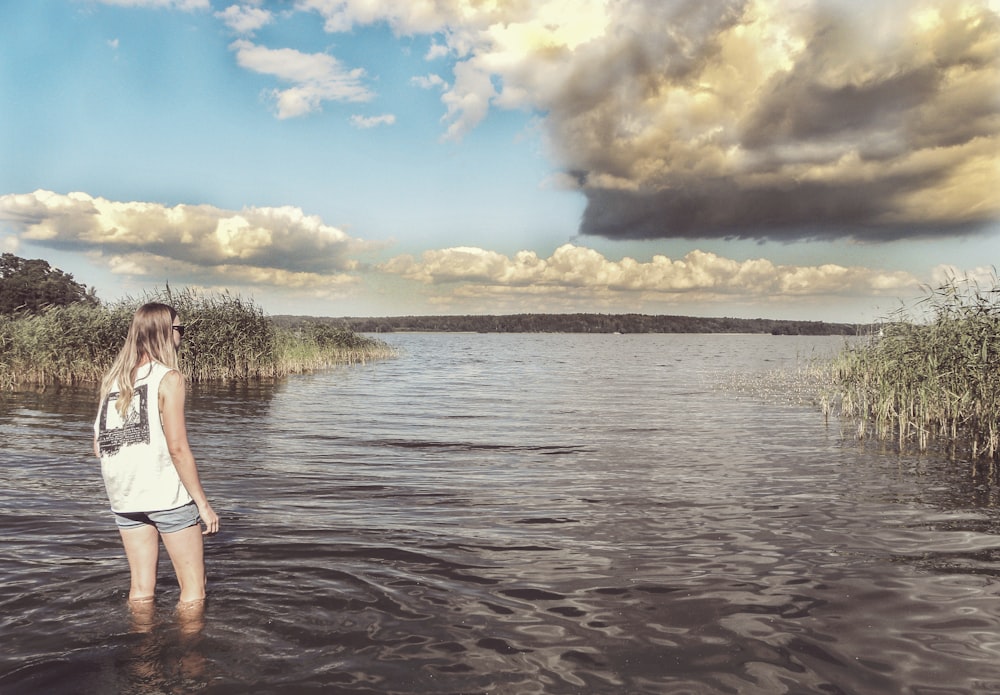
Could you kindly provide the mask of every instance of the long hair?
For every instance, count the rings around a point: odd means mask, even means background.
[[[177,354],[173,339],[172,325],[177,313],[175,309],[168,305],[154,302],[143,305],[135,313],[124,344],[121,350],[103,379],[101,386],[101,403],[116,386],[119,394],[115,405],[120,415],[124,418],[132,399],[138,365],[146,358],[159,362],[170,368],[177,368]]]

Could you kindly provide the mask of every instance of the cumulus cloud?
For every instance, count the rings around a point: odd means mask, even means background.
[[[423,89],[432,89],[434,88],[445,89],[449,88],[447,82],[437,74],[429,74],[425,76],[416,76],[412,78],[410,83]]]
[[[370,100],[374,95],[361,83],[366,71],[362,69],[345,69],[335,57],[322,53],[308,54],[292,49],[270,49],[241,38],[229,46],[236,51],[237,61],[240,66],[258,73],[270,75],[293,84],[289,88],[272,90],[269,95],[274,101],[278,118],[282,119],[295,117],[319,110],[325,101],[362,102]]]
[[[447,46],[433,41],[425,56],[425,60],[431,61],[447,56],[450,52]]]
[[[215,13],[231,30],[240,35],[249,36],[259,29],[273,22],[273,14],[269,11],[257,7],[241,5],[231,5],[223,11]]]
[[[353,115],[350,120],[352,125],[361,129],[368,129],[384,125],[391,125],[395,123],[396,119],[395,115],[391,114],[385,114],[376,116],[368,117],[357,115]]]
[[[933,269],[931,275],[931,287],[938,287],[944,286],[954,282],[967,282],[984,289],[997,287],[1000,280],[996,267],[990,266],[979,266],[971,269],[963,270],[951,264],[942,264]]]
[[[269,267],[224,264],[207,268],[193,265],[187,262],[145,251],[107,256],[99,253],[88,254],[97,263],[103,263],[115,275],[158,281],[178,282],[222,290],[234,287],[258,288],[264,286],[275,288],[285,291],[304,292],[314,297],[326,297],[341,296],[349,289],[360,284],[362,278],[352,273],[320,273],[293,271]]]
[[[493,6],[503,4],[511,6],[527,4],[522,0],[512,3],[486,3],[464,0],[439,0],[415,2],[399,2],[395,0],[296,0],[295,7],[300,10],[317,12],[324,20],[324,27],[327,32],[334,33],[348,31],[357,25],[364,25],[385,21],[398,33],[415,34],[433,34],[464,16],[467,21],[479,23],[481,17],[490,16],[503,20],[507,9]]]
[[[733,260],[695,249],[680,260],[658,255],[645,262],[626,257],[618,261],[608,259],[593,249],[567,244],[556,249],[549,258],[541,258],[533,251],[521,251],[512,257],[475,247],[461,247],[427,251],[419,259],[409,255],[398,256],[378,266],[379,270],[429,285],[460,284],[479,292],[507,293],[512,290],[529,290],[555,296],[563,292],[675,296],[696,294],[700,297],[759,297],[773,299],[813,296],[895,296],[901,291],[911,291],[919,285],[917,279],[909,273],[827,264],[815,266],[776,265],[767,259]]]
[[[96,0],[101,4],[126,7],[147,8],[155,8],[176,9],[184,11],[189,11],[209,9],[211,8],[210,0]]]
[[[452,83],[442,81],[447,137],[458,139],[475,127],[492,107],[533,109],[543,113],[550,152],[588,200],[580,231],[609,238],[730,237],[780,240],[849,237],[871,241],[971,232],[1000,217],[1000,9],[996,0],[891,0],[873,5],[831,0],[647,0],[578,3],[573,0],[518,0],[505,4],[465,0],[401,3],[384,0],[300,0],[296,8],[321,14],[328,32],[346,31],[356,25],[386,22],[399,34],[430,34],[456,58]]]
[[[207,205],[180,205],[169,207],[157,203],[112,201],[82,193],[61,194],[40,190],[27,194],[0,195],[0,222],[17,232],[21,240],[45,247],[78,250],[100,254],[114,270],[134,275],[160,276],[172,270],[170,277],[199,277],[219,280],[238,279],[244,284],[264,284],[284,287],[323,286],[355,281],[354,274],[360,266],[357,255],[374,250],[377,245],[350,237],[341,230],[324,224],[321,219],[290,206],[226,210]]]

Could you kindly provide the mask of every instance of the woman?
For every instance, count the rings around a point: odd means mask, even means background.
[[[135,312],[124,346],[101,383],[101,405],[94,429],[94,452],[101,460],[104,482],[129,563],[131,575],[129,601],[133,608],[152,603],[155,589],[160,537],[170,557],[180,586],[179,606],[201,605],[205,598],[205,576],[202,536],[218,532],[219,519],[206,498],[186,433],[184,414],[185,387],[183,375],[177,370],[177,353],[184,331],[176,311],[168,305],[148,302]],[[199,522],[206,524],[202,533]]]

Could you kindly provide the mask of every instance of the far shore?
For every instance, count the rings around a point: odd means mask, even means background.
[[[315,317],[288,315],[275,315],[270,318],[280,326],[295,328],[301,325],[321,323],[361,333],[427,332],[482,333],[730,333],[787,335],[842,335],[851,336],[870,333],[871,325],[865,324],[832,323],[821,321],[695,317],[664,315],[579,313],[573,314],[458,315],[430,316],[358,317]]]

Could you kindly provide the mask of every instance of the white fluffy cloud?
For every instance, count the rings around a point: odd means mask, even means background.
[[[314,297],[326,297],[343,296],[360,283],[362,278],[352,273],[322,273],[300,272],[268,267],[223,264],[209,267],[196,266],[178,259],[140,250],[129,253],[110,255],[94,252],[88,254],[95,263],[106,265],[112,274],[134,278],[146,283],[177,282],[223,291],[234,287],[252,289],[266,287],[283,291],[302,292]]]
[[[142,8],[157,8],[176,9],[184,11],[204,10],[210,9],[211,5],[210,0],[96,0],[102,4],[116,6]]]
[[[416,76],[410,79],[412,84],[423,89],[431,89],[436,88],[444,90],[448,88],[447,82],[437,74],[430,74],[423,76]]]
[[[293,49],[271,49],[257,45],[245,39],[240,39],[231,44],[240,66],[258,73],[271,75],[293,85],[285,89],[273,89],[269,95],[275,105],[278,118],[291,118],[319,110],[325,101],[364,102],[370,100],[374,94],[361,82],[366,72],[361,68],[345,69],[336,58],[324,53],[306,54]]]
[[[942,264],[933,269],[931,275],[931,287],[938,287],[944,286],[956,281],[962,282],[967,281],[985,290],[1000,286],[1000,277],[996,268],[992,266],[981,266],[965,270],[950,264]]]
[[[636,294],[670,296],[697,294],[702,297],[765,297],[774,299],[813,296],[892,296],[915,290],[918,280],[908,273],[829,264],[814,266],[776,265],[765,259],[737,261],[696,249],[677,261],[658,254],[646,263],[627,257],[619,261],[609,260],[593,249],[567,244],[557,248],[549,258],[541,258],[531,251],[521,251],[512,257],[479,248],[463,247],[427,251],[418,259],[408,255],[398,256],[379,266],[380,270],[427,284],[460,284],[479,292],[505,293],[517,289],[557,296],[563,292],[613,294]]]
[[[384,125],[391,125],[395,123],[396,117],[392,114],[382,114],[382,115],[367,117],[359,115],[353,115],[350,120],[351,124],[360,129],[368,129]]]
[[[269,24],[275,19],[270,11],[257,7],[241,5],[232,5],[215,14],[234,32],[241,35],[249,36],[259,29]]]
[[[18,232],[20,239],[41,246],[79,250],[100,256],[117,272],[156,278],[169,271],[171,277],[185,277],[247,285],[261,284],[282,287],[321,287],[355,282],[359,263],[356,256],[374,250],[378,245],[358,240],[295,207],[247,208],[237,211],[220,209],[209,205],[180,205],[169,207],[155,203],[111,201],[81,193],[61,194],[40,190],[30,194],[0,195],[0,222]]]

